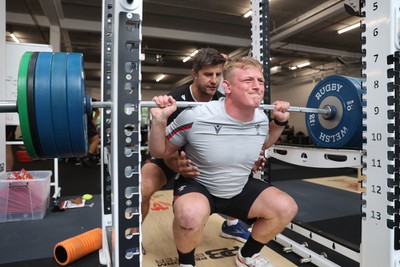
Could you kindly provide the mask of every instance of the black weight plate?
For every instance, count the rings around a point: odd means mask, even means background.
[[[38,158],[43,158],[43,153],[39,141],[37,127],[35,111],[35,70],[37,58],[39,53],[37,52],[33,52],[29,62],[28,70],[27,91],[27,101],[29,124],[30,126],[32,142]]]

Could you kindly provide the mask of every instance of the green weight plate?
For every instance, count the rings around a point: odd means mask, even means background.
[[[39,53],[37,52],[33,52],[29,62],[28,68],[27,87],[27,96],[28,112],[28,116],[31,133],[31,137],[34,148],[38,157],[43,159],[43,155],[38,136],[36,118],[35,113],[36,115],[35,102],[35,71],[37,58]]]
[[[72,151],[75,157],[86,156],[88,151],[87,125],[85,107],[85,89],[84,82],[83,59],[82,53],[68,53],[67,60],[67,92],[68,114],[70,129],[69,127]]]
[[[20,61],[19,69],[18,73],[17,90],[17,106],[21,131],[22,136],[25,147],[30,157],[35,159],[39,157],[38,156],[35,150],[32,142],[31,133],[29,122],[28,107],[27,90],[28,76],[28,72],[29,62],[33,52],[25,52],[22,57]]]
[[[52,63],[51,76],[51,104],[52,108],[53,120],[53,130],[55,138],[57,150],[57,154],[61,157],[73,157],[70,135],[69,130],[68,109],[67,98],[67,78],[66,80],[67,72],[66,68],[67,64],[67,53],[58,52],[54,54]]]

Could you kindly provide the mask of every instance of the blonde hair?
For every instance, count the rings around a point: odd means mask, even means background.
[[[232,73],[234,69],[241,68],[239,69],[244,69],[249,66],[251,66],[259,68],[262,73],[262,64],[256,59],[252,57],[248,56],[243,56],[245,57],[240,57],[233,59],[228,60],[223,69],[223,75],[224,79],[231,80],[231,73]]]

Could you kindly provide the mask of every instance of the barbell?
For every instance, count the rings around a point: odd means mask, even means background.
[[[17,89],[17,101],[0,101],[0,112],[18,112],[23,141],[29,155],[33,158],[81,157],[86,155],[88,147],[87,126],[87,118],[94,108],[104,108],[113,106],[111,102],[92,102],[90,96],[85,94],[85,79],[83,67],[83,57],[81,53],[47,52],[25,52],[21,58],[18,72]],[[361,136],[361,132],[351,130],[354,125],[354,121],[361,123],[360,97],[354,97],[354,93],[347,93],[355,90],[354,84],[349,84],[350,78],[342,76],[336,76],[330,80],[326,79],[324,83],[315,87],[310,97],[306,107],[299,107],[291,106],[288,111],[307,113],[306,122],[312,140],[321,147],[343,147],[356,145]],[[177,101],[177,108],[193,107],[205,103],[199,102]],[[155,101],[140,101],[140,107],[156,107]],[[259,108],[266,110],[274,110],[274,105],[263,105]],[[338,128],[342,138],[334,138]],[[334,79],[335,85],[328,85]],[[352,108],[348,107],[352,102]]]

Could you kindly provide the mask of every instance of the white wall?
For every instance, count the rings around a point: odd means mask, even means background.
[[[85,90],[85,94],[91,95],[89,96],[93,99],[101,100],[99,99],[101,99],[100,92],[100,88],[92,88],[86,87]]]

